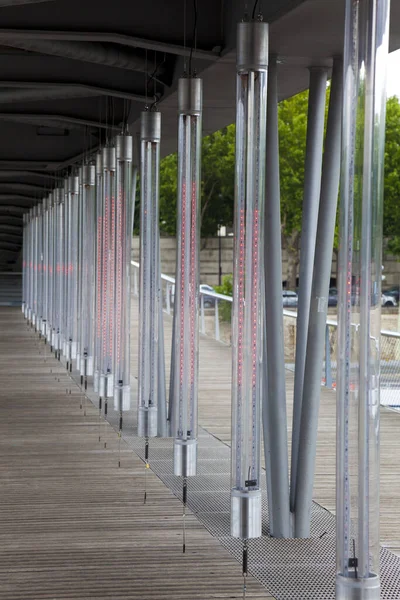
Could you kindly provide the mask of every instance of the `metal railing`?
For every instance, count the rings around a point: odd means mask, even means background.
[[[211,337],[220,342],[230,346],[231,340],[231,331],[230,316],[232,297],[209,290],[200,288],[200,332]],[[400,408],[400,332],[381,330],[381,405]],[[321,384],[329,388],[336,389],[337,359],[337,321],[329,318],[326,322],[325,337],[325,353],[321,377]],[[284,325],[284,335],[285,365],[288,370],[294,370],[295,360],[297,311],[283,309]],[[162,286],[163,310],[169,315],[173,315],[173,309],[175,290],[175,278],[162,274],[161,278]],[[133,269],[133,293],[138,296],[138,281],[139,263],[131,261]],[[226,320],[221,320],[222,315]]]

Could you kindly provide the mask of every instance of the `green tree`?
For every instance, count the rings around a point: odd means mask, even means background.
[[[287,283],[288,289],[296,289],[296,275],[299,262],[303,193],[307,122],[308,90],[279,103],[278,114],[279,145],[280,157],[279,161],[280,171],[281,201],[281,227],[282,247],[287,250],[288,258]]]
[[[219,224],[231,226],[233,219],[235,144],[235,127],[232,125],[203,138],[202,145],[201,194],[201,232],[203,237],[216,236]],[[160,228],[163,233],[175,236],[176,230],[177,171],[177,153],[162,159],[160,167]]]
[[[400,255],[400,105],[397,97],[392,97],[387,100],[386,117],[385,163],[384,193],[383,212],[384,210],[383,225],[383,233],[388,242],[387,247],[389,251],[396,255]]]

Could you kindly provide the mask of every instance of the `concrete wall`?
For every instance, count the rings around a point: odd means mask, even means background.
[[[233,265],[233,237],[206,238],[201,241],[200,264],[200,282],[218,286],[219,254],[219,243],[221,243],[221,269],[222,275],[232,273]],[[160,241],[161,265],[162,273],[175,277],[176,257],[176,242],[175,238],[169,237],[162,237]],[[133,241],[132,257],[134,261],[139,261],[139,238],[134,236]]]
[[[232,273],[233,269],[233,237],[217,237],[203,239],[201,243],[200,262],[200,275],[201,283],[207,283],[210,285],[218,285],[219,253],[219,241],[221,244],[221,270],[223,275]],[[162,272],[171,276],[175,276],[176,246],[175,238],[169,237],[161,237],[161,256]],[[389,255],[384,255],[383,264],[385,268],[383,272],[386,278],[382,285],[383,288],[389,287],[400,284],[400,262],[396,257]],[[139,237],[133,237],[133,246],[132,257],[134,261],[139,261]],[[283,251],[283,275],[282,280],[286,280],[287,264],[287,256],[286,251]],[[336,256],[334,252],[332,263],[331,277],[336,279]]]

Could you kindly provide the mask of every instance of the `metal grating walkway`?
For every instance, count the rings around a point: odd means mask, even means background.
[[[266,491],[264,482],[263,497],[263,533],[265,537],[249,542],[249,572],[278,600],[334,600],[335,560],[335,516],[314,502],[312,512],[312,539],[283,540],[266,537],[269,531]],[[229,535],[230,479],[230,448],[200,427],[198,477],[188,480],[188,506],[197,518],[240,563],[242,554],[242,543]],[[150,467],[181,501],[182,497],[182,480],[173,475],[172,439],[150,439]],[[381,560],[382,600],[398,600],[400,596],[400,558],[382,547]],[[125,431],[124,438],[140,458],[144,461],[144,440],[134,435],[136,420],[134,410],[125,415]],[[117,428],[117,414],[111,409],[109,416],[110,423]],[[190,546],[190,534],[187,541]]]

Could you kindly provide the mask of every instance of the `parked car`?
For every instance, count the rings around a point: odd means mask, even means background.
[[[385,292],[386,293],[382,293],[381,301],[381,305],[387,307],[393,306],[397,306],[398,302],[396,300],[394,295],[389,295]],[[328,306],[337,306],[338,300],[338,295],[337,288],[330,288],[329,293],[328,302]],[[356,304],[356,296],[354,291],[351,298],[353,306]],[[371,301],[373,305],[375,300],[376,296],[372,295]]]
[[[284,307],[297,307],[298,305],[298,296],[296,292],[288,290],[282,290],[282,294],[283,304]]]
[[[395,300],[397,305],[399,302],[399,286],[393,286],[390,288],[382,291],[383,295],[393,297]]]
[[[201,293],[200,300],[201,303],[201,295],[204,299],[204,307],[209,308],[213,307],[215,303],[215,299],[213,296],[207,295],[207,292],[215,292],[214,288],[207,284],[201,284],[199,287]],[[170,289],[170,297],[171,305],[174,305],[175,297],[175,285],[173,284]]]
[[[332,287],[332,288],[329,289],[328,302],[328,306],[333,306],[333,307],[337,306],[338,300],[338,293],[337,288]]]
[[[398,304],[394,295],[390,295],[385,292],[386,293],[382,293],[381,301],[381,305],[384,307],[396,307]]]
[[[214,297],[207,294],[207,292],[215,292],[214,288],[211,286],[207,284],[201,284],[200,286],[200,290],[201,296],[203,296],[204,307],[206,308],[210,308],[214,306],[215,304],[215,299]],[[201,298],[200,296],[200,300],[201,302]]]

